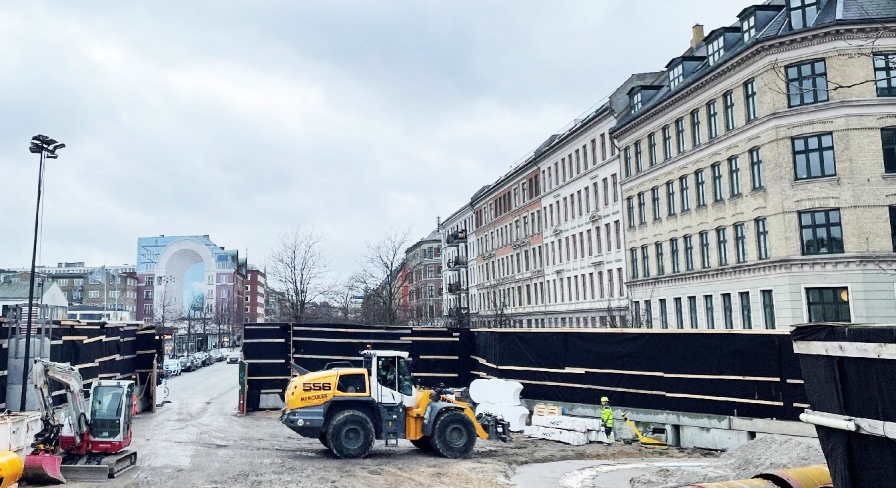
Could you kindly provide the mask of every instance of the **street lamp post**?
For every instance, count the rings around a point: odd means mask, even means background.
[[[58,157],[56,151],[65,147],[66,145],[44,135],[36,135],[31,140],[29,149],[31,153],[40,154],[38,183],[33,245],[28,302],[28,314],[26,324],[25,343],[20,411],[25,411],[26,403],[30,353],[30,345],[33,310],[36,263],[36,258],[39,230],[39,221],[43,181],[44,164],[46,159],[54,159]]]

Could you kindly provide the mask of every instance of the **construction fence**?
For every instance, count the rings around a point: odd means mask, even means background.
[[[474,378],[495,377],[522,382],[524,398],[551,402],[597,404],[600,396],[610,396],[613,404],[627,407],[708,414],[795,420],[807,404],[800,369],[787,331],[604,329],[456,329],[433,327],[375,327],[339,324],[247,324],[243,345],[247,371],[244,384],[246,409],[277,408],[276,402],[264,402],[262,398],[281,398],[291,374],[290,361],[311,371],[323,369],[328,362],[348,361],[360,367],[359,352],[366,348],[408,351],[413,359],[414,375],[425,385],[468,386]]]

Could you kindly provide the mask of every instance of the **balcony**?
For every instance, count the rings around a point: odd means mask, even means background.
[[[447,290],[449,294],[459,294],[468,292],[468,288],[464,288],[460,282],[453,283],[448,283]]]
[[[447,265],[449,269],[465,268],[467,265],[467,258],[464,256],[457,256],[448,260]]]
[[[448,234],[446,238],[446,245],[450,247],[458,246],[460,244],[466,242],[467,238],[467,234],[466,230],[460,230]]]

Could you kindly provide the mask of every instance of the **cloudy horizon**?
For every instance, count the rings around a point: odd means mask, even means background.
[[[541,142],[609,94],[632,73],[659,70],[688,47],[693,23],[704,23],[706,31],[732,23],[748,1],[585,0],[557,2],[400,2],[396,1],[268,2],[34,2],[0,5],[0,61],[4,66],[0,163],[6,182],[3,224],[9,231],[0,250],[0,269],[30,266],[38,160],[27,150],[30,137],[42,133],[67,144],[56,159],[47,162],[39,265],[83,260],[88,266],[136,264],[137,238],[164,235],[208,235],[215,244],[247,254],[250,263],[262,267],[279,235],[297,224],[323,234],[335,276],[346,277],[361,265],[366,242],[377,241],[391,229],[410,229],[409,245],[433,231],[437,222],[460,209],[481,186],[492,183]]]

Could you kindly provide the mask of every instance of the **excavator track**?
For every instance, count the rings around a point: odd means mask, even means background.
[[[62,464],[61,471],[66,480],[75,481],[104,481],[116,477],[136,465],[137,453],[132,450],[124,450],[118,453],[100,457],[96,456],[82,456]]]

